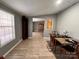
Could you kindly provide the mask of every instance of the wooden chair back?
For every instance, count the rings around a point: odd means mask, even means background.
[[[78,57],[78,59],[79,59],[79,42],[76,47],[76,54]]]

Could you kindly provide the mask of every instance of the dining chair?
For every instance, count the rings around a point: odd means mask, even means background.
[[[62,48],[60,49],[62,54],[66,55],[68,57],[71,57],[71,59],[79,59],[79,43],[75,44],[77,45],[71,45],[74,47],[74,51],[73,52],[69,51],[68,51],[64,48]],[[67,59],[68,59],[69,58],[67,58]]]
[[[54,39],[58,36],[50,34],[50,36],[51,40],[50,38],[51,45],[51,49],[54,53],[58,54],[62,54],[60,53],[61,51],[60,49],[61,45],[62,44],[58,44],[60,43],[56,41],[58,40]]]
[[[55,40],[55,36],[51,34],[50,35],[50,46],[52,50],[54,50],[52,49],[56,46],[54,45],[56,44],[54,38]]]

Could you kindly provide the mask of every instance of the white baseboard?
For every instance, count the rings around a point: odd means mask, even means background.
[[[16,46],[22,42],[22,39],[14,45],[10,50],[3,55],[3,57],[6,57]]]

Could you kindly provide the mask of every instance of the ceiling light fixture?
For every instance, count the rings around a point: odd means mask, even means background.
[[[57,0],[56,4],[61,4],[62,2],[62,0]]]

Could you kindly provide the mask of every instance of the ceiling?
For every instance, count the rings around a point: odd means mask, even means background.
[[[79,0],[2,0],[0,1],[9,7],[22,14],[22,15],[31,16],[36,16],[43,15],[54,14],[58,13],[58,12],[63,10],[68,7],[79,1]]]

